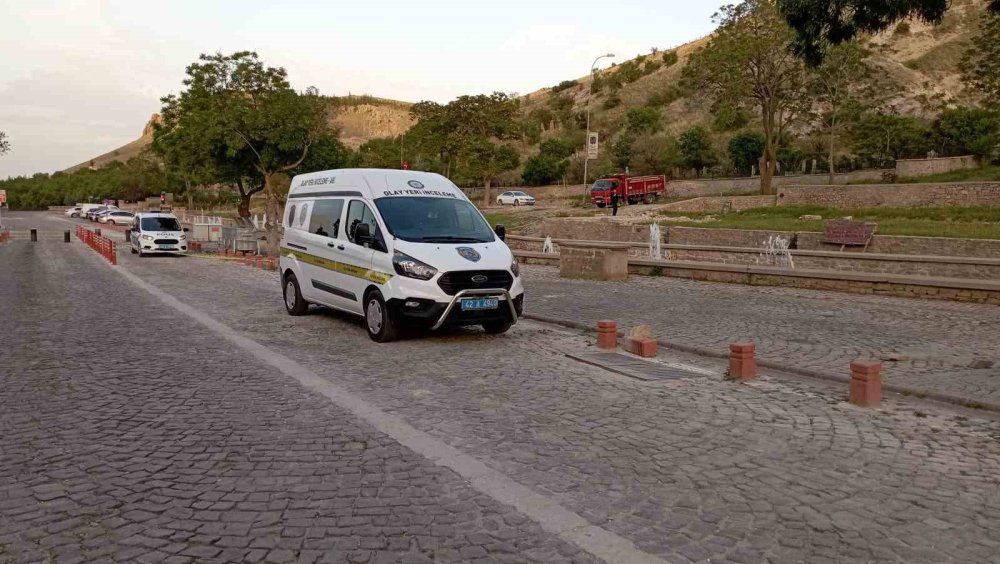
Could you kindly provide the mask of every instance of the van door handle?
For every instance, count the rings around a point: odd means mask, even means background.
[[[338,244],[333,242],[329,242],[327,245],[331,248],[336,248],[341,251],[345,250],[345,246],[342,244]]]

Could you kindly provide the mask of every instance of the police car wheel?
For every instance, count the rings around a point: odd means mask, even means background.
[[[306,314],[308,307],[308,303],[302,297],[298,283],[294,274],[289,273],[285,279],[283,289],[283,296],[287,314],[294,316],[300,316]]]
[[[514,325],[514,321],[500,321],[483,324],[484,331],[488,334],[496,335],[505,333]]]
[[[382,343],[393,341],[397,338],[397,329],[395,321],[390,314],[380,292],[373,290],[365,297],[365,323],[368,334],[371,339],[377,342]]]
[[[514,201],[514,205],[516,206],[520,206],[520,200],[516,199]]]

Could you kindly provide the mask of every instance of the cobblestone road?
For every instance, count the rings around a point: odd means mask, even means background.
[[[757,343],[758,357],[783,364],[835,374],[849,375],[849,363],[857,359],[900,359],[884,362],[884,380],[913,388],[940,392],[968,399],[1000,404],[1000,308],[995,306],[793,289],[709,283],[658,277],[633,277],[626,283],[601,283],[560,279],[556,267],[532,266],[526,269],[525,284],[530,294],[530,313],[595,324],[598,319],[617,319],[621,325],[650,324],[659,338],[725,352],[731,342],[750,340]]]
[[[418,562],[487,559],[495,561],[588,561],[579,550],[542,532],[536,523],[470,488],[463,478],[422,458],[293,383],[219,343],[217,337],[129,284],[91,256],[60,243],[13,243],[0,246],[0,562],[136,561],[141,562],[239,561]]]
[[[385,346],[371,344],[358,321],[318,308],[302,319],[285,316],[275,274],[201,258],[138,259],[123,253],[120,267],[410,423],[668,561],[759,562],[1000,562],[1000,423],[916,400],[891,399],[877,412],[845,406],[843,387],[767,374],[746,385],[722,382],[719,361],[671,353],[658,360],[695,364],[717,375],[640,383],[570,359],[565,354],[590,351],[589,337],[526,322],[500,338],[469,330],[415,338]],[[13,370],[1,383],[0,489],[15,477],[15,487],[0,490],[0,542],[17,557],[47,548],[45,527],[84,514],[83,524],[121,516],[125,507],[162,518],[189,500],[156,490],[263,491],[278,499],[307,499],[311,493],[284,481],[302,479],[288,457],[302,448],[332,493],[349,487],[337,470],[349,449],[327,447],[345,432],[358,442],[375,433],[219,343],[217,338],[116,279],[100,260],[18,243],[0,249],[0,264],[27,264],[0,278],[0,292],[32,296],[31,307],[0,305],[0,325],[13,314],[28,331],[0,364]],[[126,325],[102,321],[79,304],[98,295],[143,315],[158,340],[165,324],[183,345],[161,357],[155,371],[136,372],[134,361],[150,357],[151,346],[134,348]],[[522,520],[514,559],[583,556]],[[453,474],[419,460],[407,459],[438,480],[441,494],[424,496],[420,511],[457,507],[452,500],[467,491]],[[493,522],[506,531],[521,516],[472,493],[479,511],[463,522],[488,534]],[[38,499],[31,486],[50,483],[84,484],[82,498]],[[324,516],[280,514],[279,528],[307,527],[301,542],[334,535],[327,529],[310,538],[308,524]],[[113,351],[114,364],[67,360],[67,355],[89,346]],[[221,444],[237,453],[226,467],[200,458]],[[83,458],[117,473],[105,481],[73,461]],[[54,268],[73,280],[53,288],[36,282]],[[541,277],[529,269],[530,305],[542,302]],[[51,328],[78,325],[88,330],[62,339]],[[79,546],[89,538],[71,527],[70,540],[65,546]],[[157,495],[153,507],[136,509],[126,504]],[[87,475],[50,476],[64,467]],[[229,535],[218,535],[206,544],[213,550]],[[134,468],[129,462],[133,447],[141,458]],[[238,522],[221,509],[220,523]],[[143,464],[169,464],[169,473]],[[451,530],[438,547],[460,536]],[[115,539],[116,550],[132,548]]]

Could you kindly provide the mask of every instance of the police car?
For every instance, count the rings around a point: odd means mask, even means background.
[[[434,330],[455,325],[480,325],[490,334],[505,333],[521,316],[524,292],[517,261],[504,242],[503,225],[492,230],[482,214],[452,182],[438,174],[401,170],[343,169],[299,175],[293,178],[283,218],[284,233],[280,246],[280,267],[285,307],[290,315],[303,315],[311,304],[318,304],[364,317],[369,337],[378,342],[392,341],[403,326]]]
[[[130,249],[133,254],[137,253],[140,257],[150,254],[184,254],[188,250],[187,229],[183,228],[178,220],[173,214],[161,212],[142,212],[135,215],[129,234]]]

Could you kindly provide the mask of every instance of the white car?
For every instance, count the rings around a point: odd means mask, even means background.
[[[135,214],[125,211],[115,210],[99,217],[98,220],[100,223],[104,223],[112,225],[120,225],[131,226],[134,220]]]
[[[78,217],[83,209],[81,206],[75,206],[66,210],[63,214],[67,217]]]
[[[505,232],[502,225],[493,230],[482,214],[456,185],[439,174],[396,170],[348,169],[302,174],[293,178],[283,217],[284,233],[280,246],[280,267],[284,302],[289,315],[304,315],[310,304],[319,304],[363,317],[368,334],[376,343],[394,340],[402,326],[411,326],[434,330],[447,326],[481,325],[489,334],[503,333],[516,323],[522,312],[524,290],[517,261],[504,242]]]
[[[129,235],[130,249],[133,254],[137,254],[141,257],[150,254],[186,254],[188,246],[187,231],[173,214],[162,212],[142,212],[135,215]]]
[[[535,205],[537,199],[521,191],[509,191],[501,194],[497,199],[497,204],[502,205],[512,205],[516,206],[525,205]]]

